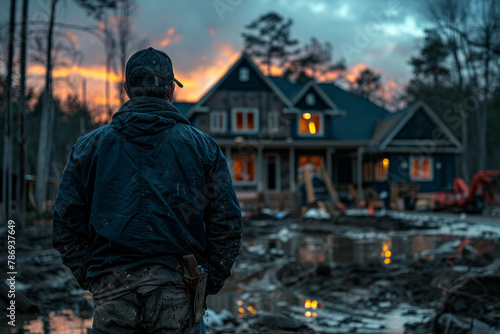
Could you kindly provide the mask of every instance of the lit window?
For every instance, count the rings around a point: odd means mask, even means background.
[[[225,132],[226,130],[226,126],[227,122],[226,117],[226,112],[224,111],[212,111],[211,113],[210,124],[210,128],[212,132]]]
[[[322,161],[323,161],[322,157],[318,155],[314,156],[305,156],[305,155],[299,157],[299,166],[303,166],[307,164],[311,164],[315,167],[319,167],[318,168],[322,166]]]
[[[274,110],[273,110],[269,113],[268,120],[268,129],[269,133],[276,133],[279,131],[280,121],[280,116],[278,111]]]
[[[249,69],[245,67],[241,67],[239,70],[239,80],[242,82],[247,82],[249,81],[250,73]]]
[[[389,160],[388,158],[384,158],[377,161],[375,167],[375,179],[378,181],[382,181],[386,180],[388,176],[389,166]]]
[[[312,93],[308,93],[305,98],[306,105],[311,106],[315,105],[316,101],[315,95]]]
[[[371,161],[364,163],[364,180],[367,181],[373,181],[373,162]]]
[[[323,131],[322,120],[322,114],[318,113],[311,113],[307,112],[302,114],[299,121],[299,134],[305,136],[322,135]]]
[[[428,157],[422,157],[416,158],[412,157],[410,160],[410,180],[419,180],[421,181],[432,180],[433,178],[432,158]]]
[[[235,155],[233,158],[233,173],[235,182],[255,182],[255,155]]]
[[[258,131],[258,109],[252,108],[237,108],[233,110],[233,131],[238,132],[253,132],[253,133]]]

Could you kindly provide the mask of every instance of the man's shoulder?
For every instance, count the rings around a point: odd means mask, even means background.
[[[188,131],[190,131],[194,139],[200,144],[204,144],[209,146],[213,148],[218,148],[219,145],[216,140],[206,133],[191,125],[178,123],[181,126]]]
[[[110,124],[108,124],[97,128],[86,134],[79,137],[76,142],[74,146],[76,152],[79,152],[88,148],[90,144],[91,145],[93,146],[97,145],[100,140],[105,133],[111,129]]]

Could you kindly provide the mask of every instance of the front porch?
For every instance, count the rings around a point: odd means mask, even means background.
[[[357,146],[353,144],[347,146],[344,141],[338,145],[331,145],[331,141],[327,143],[311,140],[310,142],[286,140],[264,140],[260,142],[244,141],[240,142],[230,141],[221,141],[220,145],[226,157],[236,191],[240,200],[244,204],[248,203],[259,202],[273,208],[294,207],[297,203],[297,192],[300,181],[299,175],[302,167],[310,163],[316,168],[324,168],[328,176],[340,193],[347,193],[349,185],[359,187],[358,180],[362,181],[357,174],[358,167],[363,161],[358,161]]]

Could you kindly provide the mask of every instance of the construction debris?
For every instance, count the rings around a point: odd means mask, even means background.
[[[232,275],[220,293],[208,299],[209,310],[205,316],[205,322],[210,333],[381,333],[394,332],[411,334],[424,333],[497,333],[500,327],[500,226],[496,223],[478,223],[480,216],[452,216],[390,212],[386,216],[378,212],[369,217],[367,210],[351,210],[324,221],[311,219],[301,221],[295,218],[276,219],[275,211],[268,211],[268,219],[245,220],[243,246],[232,271]],[[19,232],[19,272],[17,285],[20,298],[25,302],[23,330],[28,333],[39,333],[44,327],[65,328],[65,332],[51,331],[51,333],[78,333],[83,328],[90,328],[92,312],[90,295],[79,288],[71,274],[61,263],[58,253],[51,249],[49,226],[36,229]]]

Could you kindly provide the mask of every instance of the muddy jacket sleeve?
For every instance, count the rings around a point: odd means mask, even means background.
[[[61,253],[63,262],[70,269],[80,285],[84,289],[88,289],[90,285],[86,278],[86,274],[90,255],[90,251],[91,235],[89,229],[89,208],[84,193],[79,160],[74,158],[74,145],[70,152],[66,166],[64,170],[55,203],[53,214],[53,229],[52,240],[54,248]]]
[[[209,264],[209,277],[207,285],[207,294],[215,294],[222,288],[225,279],[230,276],[230,270],[239,252],[242,234],[241,213],[239,205],[232,183],[226,160],[219,147],[217,145],[217,155],[206,187],[207,191],[208,204],[205,213],[204,221],[206,226],[206,235]]]

